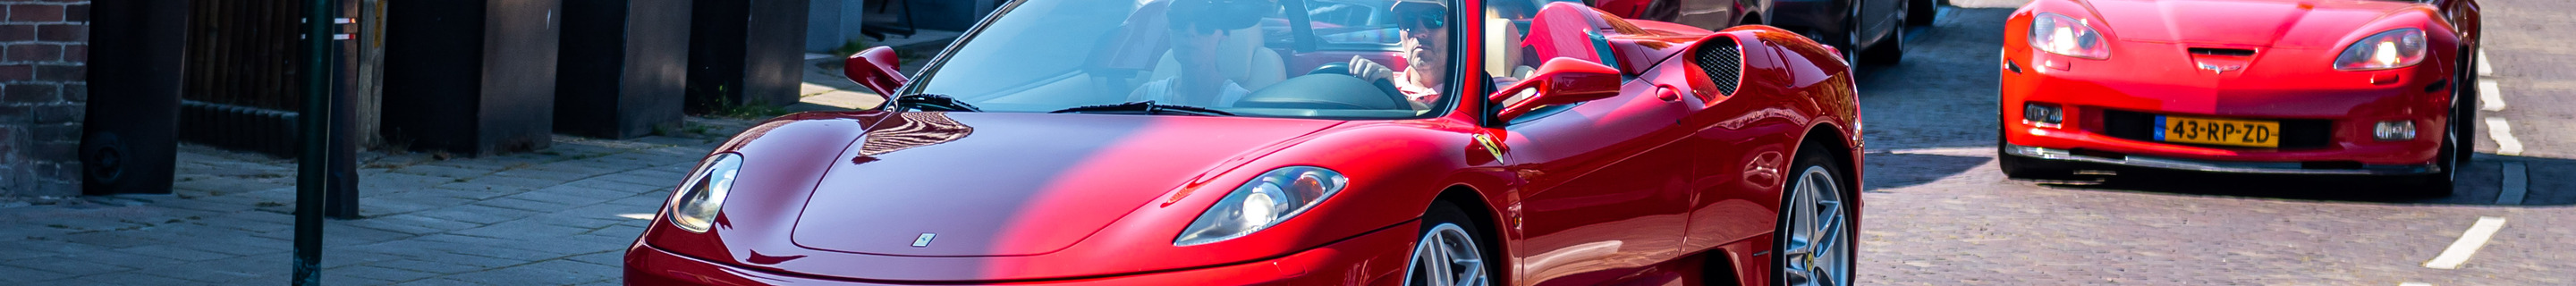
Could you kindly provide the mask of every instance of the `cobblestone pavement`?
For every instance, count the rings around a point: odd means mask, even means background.
[[[553,147],[538,152],[444,161],[439,154],[366,154],[361,167],[362,220],[328,220],[322,265],[326,283],[338,285],[529,285],[614,284],[619,280],[623,247],[632,242],[684,173],[727,134],[740,130],[742,121],[691,119],[692,136],[660,136],[629,140],[598,140],[558,135]],[[129,195],[46,201],[44,205],[0,207],[0,247],[0,285],[196,285],[285,284],[290,276],[295,161],[183,145],[173,195]]]
[[[2519,156],[2494,155],[2498,143],[2481,137],[2479,161],[2465,168],[2457,194],[2433,197],[2404,194],[2383,182],[2345,177],[2271,177],[2121,170],[2096,182],[2045,183],[2005,180],[1994,165],[1996,58],[2003,18],[2028,0],[1956,0],[1937,25],[1915,33],[1905,64],[1865,71],[1861,87],[1870,149],[1859,279],[1866,285],[2396,285],[2414,281],[2438,285],[2576,285],[2576,193],[2576,138],[2554,135],[2576,129],[2544,128],[2576,107],[2545,89],[2566,89],[2551,78],[2576,78],[2565,63],[2576,58],[2576,39],[2557,37],[2576,27],[2564,24],[2576,10],[2576,3],[2545,0],[2487,0],[2490,52],[2511,108],[2485,115],[2513,119],[2527,151]],[[2421,266],[2444,251],[2481,217],[2506,218],[2504,227],[2460,269],[2434,269]],[[2527,196],[2521,205],[2496,205],[2506,179],[2503,164],[2526,165]]]

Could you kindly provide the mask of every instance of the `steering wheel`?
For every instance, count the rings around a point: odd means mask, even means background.
[[[1384,93],[1380,86],[1359,78],[1337,73],[1305,75],[1287,79],[1255,91],[1236,102],[1235,107],[1321,109],[1388,110],[1410,110],[1412,105],[1398,96],[1370,95]]]
[[[1380,90],[1392,100],[1397,103],[1409,105],[1411,99],[1395,86],[1392,69],[1360,56],[1353,56],[1350,60],[1345,62],[1327,63],[1308,73],[1309,75],[1318,74],[1335,74],[1351,76],[1369,82]]]

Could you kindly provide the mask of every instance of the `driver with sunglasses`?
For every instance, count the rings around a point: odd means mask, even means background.
[[[1446,5],[1436,1],[1420,0],[1404,0],[1392,5],[1391,9],[1402,35],[1399,44],[1401,53],[1396,59],[1406,61],[1406,71],[1396,71],[1372,61],[1355,56],[1347,63],[1353,75],[1365,80],[1391,84],[1394,90],[1405,95],[1416,110],[1426,110],[1441,99],[1439,92],[1447,76],[1446,71],[1450,64],[1450,32],[1445,26],[1450,11]]]

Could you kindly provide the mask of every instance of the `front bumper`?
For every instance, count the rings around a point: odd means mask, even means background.
[[[2006,48],[2000,90],[2001,130],[2005,147],[2031,147],[2022,156],[2064,160],[2104,160],[2096,163],[2224,172],[2321,174],[2377,174],[2434,172],[2423,168],[2436,160],[2451,119],[2448,113],[2453,83],[2431,60],[2414,68],[2361,72],[2321,70],[2326,62],[2302,62],[2301,50],[2275,49],[2277,56],[2237,71],[2221,73],[2170,67],[2176,63],[2191,63],[2192,57],[2156,52],[2133,52],[2112,60],[2084,60],[2018,48]],[[2271,121],[2281,123],[2281,146],[2272,148],[2201,145],[2165,142],[2155,138],[2156,115]],[[2417,133],[2413,139],[2383,140],[2373,137],[2373,125],[2385,121],[2411,121]],[[2029,103],[2059,107],[2062,122],[2044,123],[2025,120],[2024,111]],[[2053,157],[2034,150],[2055,150],[2073,154],[2117,154],[2091,158]],[[2180,50],[2184,47],[2126,43],[2127,47]]]
[[[1415,221],[1392,226],[1313,249],[1265,260],[1168,271],[1026,281],[957,282],[953,281],[879,281],[776,272],[728,265],[680,255],[640,243],[630,246],[625,257],[624,284],[629,285],[1335,285],[1380,284],[1369,282],[1400,279],[1420,225]],[[1116,259],[1154,259],[1150,257],[1126,257]],[[847,267],[868,267],[864,265],[851,265]]]
[[[2006,155],[2040,159],[2163,169],[2228,173],[2333,175],[2402,175],[2435,173],[2440,171],[2440,166],[2431,164],[2413,165],[2362,165],[2356,168],[2315,169],[2298,162],[2241,162],[2200,160],[2139,155],[2098,156],[2076,154],[2070,150],[2014,145],[2006,143],[2003,149]]]

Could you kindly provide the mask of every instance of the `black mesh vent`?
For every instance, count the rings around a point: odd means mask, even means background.
[[[2277,120],[2283,125],[2279,149],[2309,149],[2326,147],[2332,144],[2333,128],[2332,120],[2299,119],[2263,119],[2267,120]],[[2155,142],[2156,114],[2117,110],[2103,110],[2100,114],[2103,123],[2102,130],[2096,131],[2118,138]],[[2214,147],[2245,148],[2229,146],[2205,145]]]
[[[1702,43],[1700,50],[1696,53],[1695,62],[1708,77],[1721,94],[1732,95],[1738,87],[1742,68],[1742,56],[1738,45],[1731,38],[1723,37],[1717,37],[1710,40],[1719,42]]]

